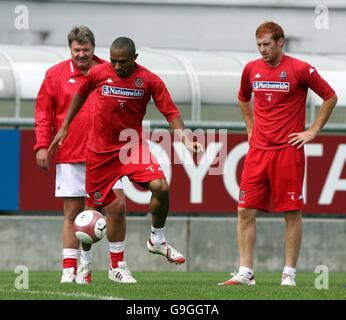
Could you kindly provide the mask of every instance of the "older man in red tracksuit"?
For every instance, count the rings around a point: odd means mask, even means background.
[[[106,62],[94,55],[95,42],[93,33],[86,26],[77,26],[72,29],[68,35],[68,40],[71,52],[71,58],[55,65],[47,71],[37,97],[35,113],[35,126],[36,142],[35,147],[37,165],[46,171],[49,167],[49,154],[48,149],[53,133],[59,130],[64,119],[73,96],[86,81],[86,74],[95,66]],[[77,262],[80,244],[72,229],[74,220],[77,214],[85,209],[85,152],[88,135],[89,119],[93,104],[93,96],[91,95],[71,127],[70,134],[65,143],[58,151],[56,159],[56,184],[55,197],[63,197],[64,214],[63,235],[63,271],[61,283],[91,283],[91,251],[81,249],[80,264],[77,273]],[[118,198],[112,203],[114,215],[108,215],[107,237],[110,243],[110,254],[113,258],[115,267],[118,267],[117,263],[123,261],[124,257],[125,221],[125,201],[121,179],[112,188]],[[126,279],[130,278],[131,282],[135,282],[129,271],[125,269],[127,277],[122,277]]]

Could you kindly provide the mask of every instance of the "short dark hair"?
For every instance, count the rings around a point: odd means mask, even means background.
[[[283,29],[280,25],[274,22],[270,21],[266,21],[259,26],[256,31],[256,38],[263,36],[265,34],[271,34],[274,41],[276,41],[280,39],[281,38],[285,39],[285,37]]]
[[[125,48],[129,50],[128,51],[133,57],[136,53],[136,49],[135,44],[133,40],[127,37],[118,37],[118,38],[114,40],[111,46],[111,49],[121,49]]]
[[[83,25],[79,26],[76,26],[72,28],[67,37],[70,48],[73,41],[76,41],[81,44],[86,44],[84,43],[90,42],[95,49],[95,38],[93,32],[87,27]]]

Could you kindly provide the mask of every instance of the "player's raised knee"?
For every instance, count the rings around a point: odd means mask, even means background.
[[[150,184],[150,188],[153,193],[158,194],[168,194],[169,192],[169,187],[167,181],[163,179],[156,179],[158,180],[151,181]]]

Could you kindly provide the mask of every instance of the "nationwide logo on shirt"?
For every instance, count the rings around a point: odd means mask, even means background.
[[[289,82],[285,82],[267,81],[254,81],[253,84],[253,90],[256,91],[279,91],[288,92],[289,90]]]
[[[142,98],[144,94],[144,90],[140,89],[134,89],[124,88],[114,87],[106,85],[103,85],[102,88],[102,95],[108,96],[121,97],[134,98],[132,99],[138,98]]]

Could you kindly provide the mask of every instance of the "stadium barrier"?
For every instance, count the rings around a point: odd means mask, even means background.
[[[143,217],[127,217],[126,246],[126,259],[131,271],[182,271],[225,272],[224,279],[219,280],[226,280],[231,272],[238,269],[239,261],[236,237],[236,218],[226,217],[168,217],[165,233],[168,240],[180,250],[186,257],[186,264],[179,266],[168,263],[164,257],[149,253],[146,247],[146,242],[150,232],[150,216]],[[61,254],[62,250],[61,235],[63,220],[61,216],[22,216],[0,216],[0,250],[1,254],[0,269],[14,272],[16,265],[25,265],[30,270],[61,270]],[[304,271],[313,273],[317,265],[325,265],[329,271],[346,272],[346,252],[345,247],[346,219],[312,218],[303,218],[304,232],[303,240],[297,267],[299,272]],[[285,224],[283,218],[268,218],[258,217],[257,222],[257,238],[254,259],[254,265],[257,272],[264,271],[281,271],[284,263],[284,238]],[[109,264],[109,245],[105,238],[93,246],[93,270],[103,270],[105,281],[107,278],[107,271]],[[279,274],[276,281],[279,283]]]

